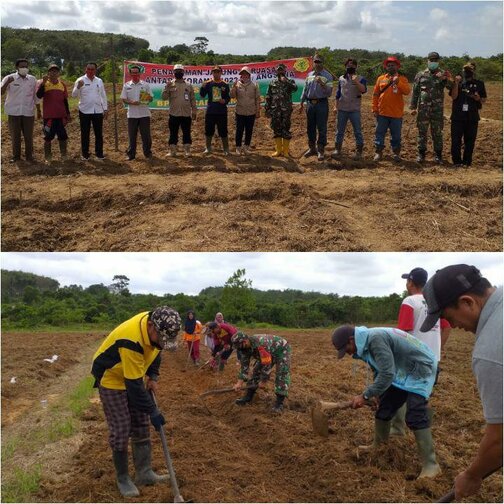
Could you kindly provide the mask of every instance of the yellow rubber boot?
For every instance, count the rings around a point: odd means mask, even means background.
[[[289,158],[290,157],[289,153],[289,149],[290,139],[283,138],[283,155],[287,158]]]
[[[276,139],[275,137],[275,152],[270,156],[273,157],[278,157],[282,156],[282,139],[281,137],[277,137]]]

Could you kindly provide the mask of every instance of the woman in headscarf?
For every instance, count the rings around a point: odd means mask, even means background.
[[[183,340],[187,343],[188,349],[191,354],[191,357],[195,365],[198,366],[200,357],[199,349],[200,337],[202,325],[196,318],[193,310],[188,310],[184,325],[184,329]]]

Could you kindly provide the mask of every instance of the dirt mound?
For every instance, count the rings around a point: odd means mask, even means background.
[[[405,438],[395,438],[374,456],[358,454],[357,446],[371,442],[373,430],[372,413],[366,409],[338,412],[330,420],[331,433],[328,439],[316,437],[311,430],[310,407],[316,399],[342,400],[362,391],[365,382],[372,379],[363,364],[349,359],[337,362],[326,331],[311,331],[279,331],[293,346],[292,387],[284,413],[279,416],[272,415],[270,410],[274,397],[272,386],[258,392],[251,405],[244,407],[234,406],[235,393],[200,398],[199,394],[206,390],[230,385],[236,380],[237,364],[233,355],[224,373],[197,370],[191,366],[185,373],[186,351],[180,348],[176,353],[164,353],[158,401],[167,419],[168,440],[182,496],[199,502],[432,502],[448,491],[456,474],[468,464],[477,449],[484,424],[480,404],[470,366],[473,337],[460,331],[453,331],[432,402],[435,412],[434,435],[438,459],[444,473],[431,482],[416,482],[420,467],[412,433]],[[115,486],[107,429],[99,401],[93,399],[83,416],[82,429],[78,436],[62,442],[60,449],[51,451],[52,459],[46,457],[43,465],[41,488],[33,501],[44,502],[123,502]],[[7,335],[2,338],[2,364],[3,370],[21,341],[29,346],[38,343],[42,354],[50,354],[57,343],[66,342],[62,356],[73,348],[74,357],[83,346],[83,335]],[[141,488],[141,496],[132,502],[171,502],[173,498],[169,485]],[[502,478],[495,476],[485,483],[475,502],[502,502]],[[65,374],[54,381],[70,375],[76,383],[81,378],[75,369],[85,374],[97,341],[87,338],[88,355],[75,366],[65,359]],[[35,380],[31,388],[19,393],[9,409],[18,407],[23,399],[49,389],[49,383]],[[3,425],[3,443],[7,442],[15,427],[30,426],[30,417],[20,417]],[[153,465],[156,470],[165,471],[161,446],[157,435],[153,430]],[[35,359],[25,352],[17,364],[19,377],[28,375]],[[37,417],[40,407],[31,413]]]
[[[293,115],[292,160],[270,158],[273,145],[268,119],[261,117],[254,132],[254,155],[222,157],[219,139],[215,140],[215,155],[203,157],[203,110],[193,128],[194,157],[164,158],[167,148],[167,112],[153,111],[151,130],[153,138],[154,162],[147,163],[140,152],[136,161],[124,162],[127,136],[125,111],[119,110],[119,152],[114,151],[113,117],[106,120],[105,131],[107,161],[80,162],[80,134],[77,120],[68,125],[71,161],[51,165],[3,164],[2,191],[2,250],[7,251],[73,251],[77,250],[130,251],[251,251],[299,251],[440,250],[502,250],[502,86],[489,84],[489,100],[483,109],[473,166],[469,169],[454,169],[451,165],[437,166],[429,159],[422,168],[416,162],[416,129],[413,118],[407,114],[403,127],[403,163],[392,163],[388,146],[382,163],[373,163],[374,118],[370,112],[370,92],[363,102],[364,161],[351,161],[354,142],[350,124],[346,133],[343,158],[339,161],[328,159],[322,163],[301,157],[306,145],[306,118],[296,110]],[[2,160],[10,158],[9,135],[2,135]],[[336,118],[331,110],[329,122],[329,148],[333,145]],[[449,160],[449,121],[445,120],[445,158]],[[37,157],[42,158],[42,138],[37,133],[35,142]],[[230,131],[234,133],[234,112],[229,110]],[[448,99],[444,116],[449,117]]]

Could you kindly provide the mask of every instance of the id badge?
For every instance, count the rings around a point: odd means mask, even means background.
[[[185,101],[189,101],[189,93],[185,92],[184,95],[184,99]]]
[[[398,89],[397,86],[394,86],[393,89],[393,93],[396,94],[398,93]]]
[[[467,103],[466,103],[462,105],[462,111],[464,112],[468,112],[468,110],[469,108]]]

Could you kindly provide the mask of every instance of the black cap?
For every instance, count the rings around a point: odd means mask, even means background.
[[[333,333],[332,338],[332,342],[338,351],[338,360],[344,357],[346,353],[346,346],[350,338],[354,336],[355,329],[354,326],[349,325],[345,325],[337,328]]]
[[[427,283],[428,274],[426,270],[422,268],[418,267],[413,269],[408,273],[402,274],[401,278],[406,279],[412,280],[414,284],[419,286],[423,286]]]
[[[433,52],[429,52],[428,57],[427,55],[428,60],[433,60],[440,59],[440,54],[434,51]]]
[[[428,307],[428,314],[420,329],[421,332],[427,332],[432,328],[440,317],[442,310],[457,300],[462,295],[469,290],[483,278],[480,272],[475,266],[471,266],[463,264],[449,266],[437,271],[435,275],[428,281],[423,290],[423,294]]]

